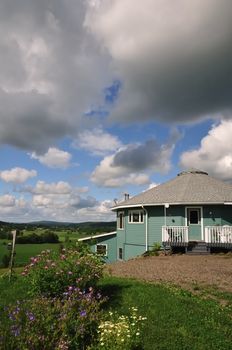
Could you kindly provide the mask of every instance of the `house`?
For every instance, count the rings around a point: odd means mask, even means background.
[[[151,249],[154,243],[160,243],[164,249],[169,248],[182,250],[188,253],[208,253],[216,249],[232,250],[232,185],[218,180],[210,176],[206,172],[198,170],[188,170],[180,173],[173,179],[131,198],[128,195],[125,200],[111,209],[116,212],[117,218],[117,231],[115,235],[109,236],[103,241],[105,245],[111,244],[114,251],[115,260],[127,260],[143,253]],[[111,242],[114,237],[114,243]]]

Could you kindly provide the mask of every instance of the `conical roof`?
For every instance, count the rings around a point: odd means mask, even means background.
[[[232,185],[221,181],[210,176],[205,172],[200,170],[190,169],[191,170],[184,171],[180,173],[173,179],[157,186],[140,194],[118,204],[113,209],[133,206],[150,205],[164,205],[165,203],[177,205],[178,204],[217,204],[232,203]]]

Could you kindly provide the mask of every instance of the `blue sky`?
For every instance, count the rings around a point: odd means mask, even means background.
[[[232,29],[231,24],[232,4],[226,0],[219,1],[213,0],[176,0],[146,0],[136,4],[131,0],[80,0],[50,1],[22,0],[18,2],[11,0],[0,0],[0,71],[0,220],[18,222],[38,220],[51,220],[76,222],[87,221],[115,220],[114,214],[110,211],[115,199],[122,201],[125,191],[132,196],[176,176],[181,170],[194,167],[206,171],[211,175],[225,181],[232,182],[232,95]]]

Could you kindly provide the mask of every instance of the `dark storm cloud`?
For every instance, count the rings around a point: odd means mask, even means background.
[[[134,171],[140,171],[148,168],[155,164],[159,163],[159,159],[161,151],[161,147],[157,143],[155,140],[148,140],[145,144],[139,145],[131,145],[127,148],[123,150],[116,153],[112,165],[114,167],[118,167],[120,166],[128,168]]]
[[[146,0],[135,5],[133,0],[124,0],[112,1],[110,7],[108,1],[103,0],[100,7],[88,17],[88,25],[101,43],[108,49],[120,74],[123,81],[123,85],[118,103],[111,116],[112,120],[128,121],[154,119],[166,122],[189,122],[221,114],[231,116],[232,106],[231,92],[232,88],[232,27],[231,23],[232,13],[232,2],[228,0],[219,1],[215,0],[179,0],[175,1],[171,0]],[[105,19],[110,17],[111,21]]]
[[[0,142],[32,151],[43,152],[60,138],[69,135],[76,135],[77,131],[89,123],[88,117],[83,117],[86,110],[103,96],[102,90],[110,80],[107,72],[108,62],[105,56],[101,54],[93,40],[83,25],[86,11],[86,2],[81,0],[76,1],[72,0],[65,1],[57,0],[46,1],[28,0],[0,0],[0,29],[1,33],[0,44]]]

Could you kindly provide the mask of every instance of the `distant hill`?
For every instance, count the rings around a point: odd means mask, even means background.
[[[2,221],[0,221],[0,229],[4,229],[8,231],[11,230],[16,229],[21,230],[25,229],[42,228],[47,228],[55,230],[60,230],[64,229],[77,230],[81,232],[89,233],[90,231],[91,233],[98,232],[108,232],[116,230],[116,223],[115,221],[111,222],[89,222],[73,223],[67,222],[45,221],[39,221],[24,223],[10,223]]]

